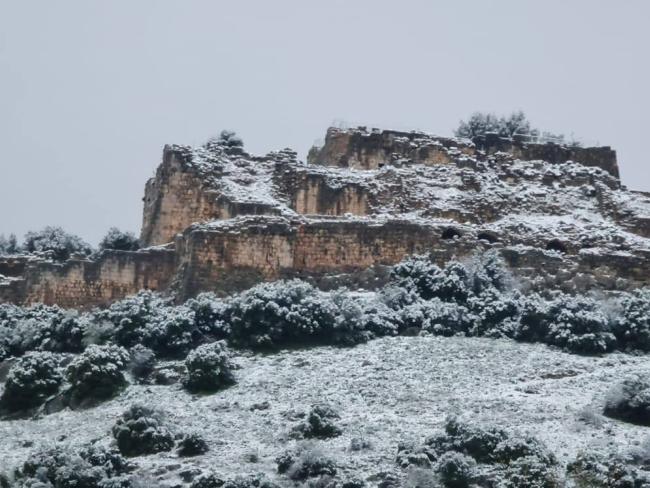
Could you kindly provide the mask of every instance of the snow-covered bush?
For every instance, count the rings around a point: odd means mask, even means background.
[[[335,421],[341,418],[334,408],[328,405],[322,404],[317,404],[312,406],[307,415],[307,419],[292,430],[292,436],[300,438],[314,438],[325,439],[339,436],[342,432],[340,428],[336,425]]]
[[[240,476],[227,480],[222,486],[222,488],[280,488],[276,484],[271,482],[262,475],[249,475],[247,476]]]
[[[402,330],[407,330],[412,328],[424,330],[436,335],[448,336],[452,336],[456,334],[464,334],[468,332],[474,323],[474,318],[470,312],[466,307],[452,303],[445,302],[437,298],[427,300],[420,300],[410,305],[403,307],[398,313]]]
[[[326,476],[335,476],[337,471],[334,461],[324,454],[317,444],[311,442],[305,442],[298,446],[295,450],[287,451],[276,459],[277,469],[278,473],[285,474],[291,479],[295,481],[303,481],[311,477]]]
[[[0,234],[0,256],[5,255],[13,255],[19,253],[21,249],[14,234],[10,234],[7,238],[4,234]]]
[[[79,487],[88,488],[106,488],[108,481],[121,477],[132,469],[129,463],[116,451],[97,446],[90,446],[75,452],[69,448],[55,447],[35,452],[27,459],[16,473],[16,477],[21,486],[38,487],[75,488]]]
[[[486,463],[498,462],[494,454],[499,444],[509,438],[507,433],[500,429],[492,427],[482,427],[464,423],[455,418],[451,418],[445,424],[445,433],[428,438],[425,443],[436,455],[440,455],[445,452],[450,451],[460,452],[468,455],[474,458],[477,462]]]
[[[124,348],[110,344],[108,345],[91,345],[68,365],[66,376],[72,387],[73,395],[76,400],[80,401],[87,398],[100,400],[109,398],[115,394],[125,383],[124,371],[128,366],[130,355]]]
[[[209,449],[207,442],[198,434],[194,433],[184,434],[178,443],[177,450],[177,454],[182,457],[187,457],[200,455],[206,453]]]
[[[58,358],[54,354],[47,352],[30,352],[16,361],[8,372],[0,404],[4,409],[12,411],[22,410],[40,405],[48,397],[57,391],[62,382],[63,377],[60,371]]]
[[[467,121],[461,121],[454,133],[457,137],[460,137],[472,139],[479,136],[484,136],[489,133],[493,133],[505,138],[511,138],[516,134],[528,135],[532,140],[536,140],[539,136],[539,130],[532,128],[525,114],[521,111],[516,111],[508,116],[497,117],[495,114],[478,112],[473,113]]]
[[[298,280],[291,280],[260,284],[247,291],[233,297],[226,302],[222,317],[230,332],[230,341],[239,346],[258,348],[275,348],[288,345],[331,344],[348,345],[367,340],[372,334],[364,329],[363,310],[357,300],[344,291],[328,293],[320,291],[309,284]]]
[[[463,303],[471,293],[469,272],[463,264],[455,261],[450,262],[442,269],[425,256],[413,256],[394,266],[391,272],[391,284],[416,293],[423,299],[428,300],[432,298],[438,298],[442,300]]]
[[[28,351],[37,350],[56,352],[80,352],[83,348],[83,339],[87,323],[87,319],[74,311],[61,309],[57,306],[46,306],[40,304],[28,307],[20,307],[3,303],[0,307],[0,348],[5,356],[19,356]]]
[[[43,253],[49,255],[54,259],[60,261],[66,260],[73,254],[79,254],[88,255],[92,253],[92,247],[77,236],[65,232],[62,228],[48,226],[41,230],[28,232],[25,236],[24,247],[25,251],[31,253]]]
[[[561,488],[565,486],[560,477],[556,467],[535,456],[526,456],[515,459],[507,465],[503,474],[503,482],[498,486],[505,488],[519,488],[523,487],[534,488]]]
[[[221,476],[215,473],[204,473],[194,479],[190,485],[190,488],[221,488],[225,482]]]
[[[185,361],[185,365],[187,370],[187,377],[184,382],[185,387],[190,391],[205,392],[210,392],[229,385],[233,384],[235,381],[232,371],[233,367],[231,360],[231,354],[224,341],[219,341],[202,345],[189,353]]]
[[[156,359],[155,353],[150,349],[144,346],[137,344],[129,350],[130,357],[129,366],[128,368],[133,376],[141,380],[147,378],[153,371],[155,367]]]
[[[162,412],[153,409],[142,405],[132,405],[117,421],[112,429],[112,433],[117,442],[117,446],[122,454],[126,456],[136,456],[172,450],[174,444],[174,436],[165,423]]]
[[[151,348],[159,355],[165,357],[183,357],[200,341],[201,335],[195,324],[194,311],[184,306],[161,308],[155,316],[145,326],[142,340],[143,344]]]
[[[112,227],[102,239],[98,247],[102,250],[109,249],[113,250],[134,251],[138,250],[140,246],[138,238],[133,233],[122,231],[115,227]]]
[[[625,379],[608,393],[605,403],[604,414],[609,417],[618,419],[637,424],[650,426],[650,381],[640,376],[634,376]]]
[[[577,296],[561,295],[550,303],[547,312],[548,329],[546,335],[545,342],[551,345],[555,345],[576,353],[590,354],[603,353],[616,349],[616,338],[612,332],[612,327],[608,317],[594,300],[583,296]]]
[[[213,337],[215,339],[224,339],[228,337],[230,333],[230,328],[223,322],[223,316],[226,305],[224,301],[212,293],[201,293],[196,297],[185,302],[185,306],[194,312],[194,318],[197,329],[204,335]]]
[[[510,293],[505,293],[498,291],[495,287],[478,295],[473,295],[467,300],[467,305],[473,324],[468,334],[474,336],[505,337],[512,337],[515,335],[520,323],[520,309],[522,302],[520,295],[516,292]]]
[[[636,349],[644,351],[650,351],[650,289],[646,288],[637,290],[625,295],[622,299],[620,305],[620,311],[614,325],[614,332],[623,348]]]
[[[142,342],[147,326],[156,319],[161,310],[170,305],[158,295],[148,290],[142,290],[138,294],[126,298],[112,304],[109,308],[95,311],[92,317],[92,321],[97,324],[109,324],[108,336],[121,346],[128,348]]]
[[[399,442],[397,448],[396,463],[400,468],[404,469],[416,467],[419,468],[431,468],[437,457],[436,453],[426,445],[420,445],[412,441],[403,442]]]
[[[439,459],[435,468],[441,481],[443,486],[447,488],[468,488],[472,482],[475,476],[476,463],[474,459],[461,453],[450,451],[442,455]]]
[[[615,453],[605,454],[594,452],[581,452],[567,467],[567,472],[578,488],[643,488],[650,485],[650,475],[646,469],[647,459],[640,463],[632,456]]]

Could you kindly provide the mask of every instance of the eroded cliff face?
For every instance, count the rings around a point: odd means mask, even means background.
[[[181,300],[205,290],[225,294],[248,287],[260,281],[299,276],[322,286],[377,286],[386,277],[386,268],[412,254],[429,253],[441,264],[489,248],[498,250],[524,285],[535,289],[551,285],[566,290],[624,290],[650,284],[650,195],[621,188],[614,151],[608,148],[568,148],[555,145],[526,145],[520,141],[490,140],[464,141],[405,132],[330,129],[324,147],[311,153],[310,163],[300,162],[293,151],[287,149],[258,157],[214,142],[199,148],[166,145],[161,166],[145,188],[142,241],[149,248],[134,252],[106,252],[92,259],[74,259],[58,264],[31,257],[0,258],[0,302],[58,304],[75,308],[106,304],[144,288],[171,293]]]

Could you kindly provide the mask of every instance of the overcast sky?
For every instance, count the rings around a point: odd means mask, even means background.
[[[459,120],[477,110],[507,113],[521,108],[538,128],[572,134],[590,144],[610,145],[617,150],[624,183],[635,189],[650,190],[648,155],[650,120],[650,0],[546,0],[542,1],[322,0],[210,0],[42,0],[0,0],[0,232],[22,234],[49,224],[60,225],[96,244],[110,225],[140,233],[143,187],[158,165],[164,143],[199,144],[225,127],[238,131],[253,154],[290,146],[302,156],[334,121],[387,128],[418,129],[449,136]]]

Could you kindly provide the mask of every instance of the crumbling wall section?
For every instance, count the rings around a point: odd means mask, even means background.
[[[94,260],[72,259],[63,263],[43,262],[33,262],[28,264],[21,278],[10,280],[0,285],[0,301],[27,304],[35,303],[56,304],[64,307],[83,308],[107,304],[144,289],[166,291],[175,273],[175,253],[173,249],[155,248],[135,252],[125,251],[105,251]]]

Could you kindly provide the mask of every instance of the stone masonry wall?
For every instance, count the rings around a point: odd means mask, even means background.
[[[95,260],[69,260],[64,263],[34,262],[28,264],[22,278],[0,285],[0,302],[57,304],[63,307],[88,308],[94,306],[105,305],[129,295],[135,294],[142,289],[159,290],[163,291],[167,290],[176,270],[174,250],[160,248],[136,252],[120,251],[105,251]]]
[[[223,207],[218,204],[219,193],[204,187],[203,181],[196,175],[185,168],[180,154],[166,146],[163,153],[163,160],[156,173],[155,177],[147,181],[145,189],[141,242],[147,246],[159,245],[171,242],[176,234],[181,232],[194,222],[199,222],[221,217],[226,217]]]

